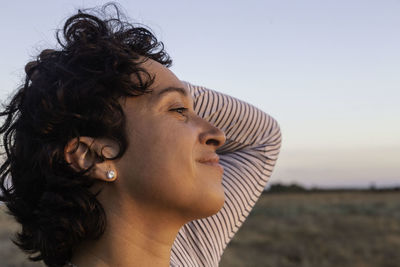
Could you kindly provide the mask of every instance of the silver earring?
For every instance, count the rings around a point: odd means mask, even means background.
[[[115,171],[111,170],[108,170],[106,176],[107,174],[107,179],[111,180],[112,179],[114,178],[116,174]]]

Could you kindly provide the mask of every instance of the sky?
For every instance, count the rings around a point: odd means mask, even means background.
[[[282,146],[279,158],[269,183],[297,183],[307,187],[381,187],[400,186],[400,0],[346,0],[258,1],[254,0],[242,1],[229,0],[217,1],[206,0],[200,1],[145,1],[117,1],[131,21],[145,24],[152,29],[174,61],[171,69],[180,79],[210,88],[246,101],[274,117],[279,123],[282,133]],[[1,48],[0,53],[0,98],[3,102],[18,86],[23,79],[23,66],[44,48],[55,48],[55,29],[62,27],[63,22],[79,8],[86,8],[100,5],[107,1],[70,0],[66,1],[22,1],[14,0],[3,6],[0,21]]]

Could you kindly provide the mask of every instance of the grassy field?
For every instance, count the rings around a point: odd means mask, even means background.
[[[229,245],[223,256],[220,266],[225,267],[247,266],[284,267],[304,267],[308,266],[323,267],[400,267],[400,193],[346,192],[338,193],[320,193],[264,194],[256,205],[248,219]]]
[[[344,192],[326,193],[301,193],[275,194],[267,193],[262,196],[246,221],[232,241],[223,255],[220,267],[258,266],[269,267],[331,267],[400,267],[400,193]],[[23,266],[41,266],[43,265],[29,263],[8,239],[10,234],[18,227],[0,210],[0,267]]]

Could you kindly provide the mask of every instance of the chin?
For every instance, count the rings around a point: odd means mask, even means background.
[[[218,205],[215,205],[215,207],[208,216],[210,216],[214,215],[220,211],[224,205],[225,201],[225,197],[223,197],[221,201],[219,201]]]
[[[214,215],[219,212],[222,208],[225,202],[225,196],[224,191],[222,186],[221,185],[221,190],[218,191],[213,194],[209,194],[201,200],[201,202],[200,206],[198,210],[198,219],[208,217]]]

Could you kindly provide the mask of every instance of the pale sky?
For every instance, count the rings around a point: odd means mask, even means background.
[[[281,153],[270,182],[295,182],[310,187],[354,186],[367,187],[373,182],[376,186],[400,185],[400,1],[396,0],[289,1],[285,0],[267,1],[209,1],[126,1],[118,1],[132,21],[147,24],[165,45],[174,62],[171,70],[181,79],[219,91],[251,103],[274,117],[281,126],[283,140]],[[24,66],[29,59],[43,49],[55,47],[54,30],[62,26],[64,19],[75,12],[76,8],[100,5],[107,1],[22,1],[14,0],[2,6],[1,26],[0,75],[1,101],[16,87],[22,78]]]

